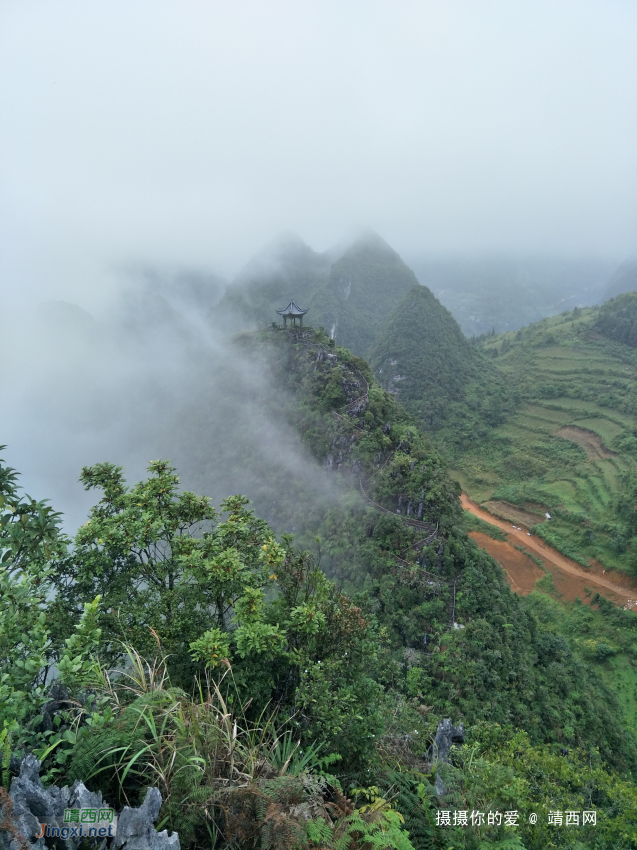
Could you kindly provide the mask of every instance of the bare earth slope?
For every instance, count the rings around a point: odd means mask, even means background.
[[[460,497],[463,508],[482,520],[506,532],[508,537],[540,557],[544,565],[553,575],[557,590],[568,598],[583,597],[587,586],[597,591],[628,610],[637,610],[637,584],[630,582],[623,576],[615,576],[611,579],[606,577],[602,569],[602,575],[593,568],[585,570],[577,563],[566,557],[524,528],[518,529],[506,522],[494,516],[471,500],[464,492]],[[479,545],[488,551],[504,567],[514,591],[520,592],[520,587],[524,583],[525,592],[529,592],[527,582],[514,582],[502,561],[505,551],[501,541],[493,541],[485,535],[480,535]],[[564,574],[569,577],[570,581],[565,582]],[[509,543],[514,552],[513,545]]]

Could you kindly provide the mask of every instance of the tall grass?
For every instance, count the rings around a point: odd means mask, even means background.
[[[74,753],[71,772],[103,789],[105,780],[111,784],[111,791],[128,804],[139,803],[148,787],[155,786],[161,790],[163,803],[159,827],[179,831],[182,847],[241,848],[296,850],[301,847],[352,850],[368,846],[412,848],[398,815],[384,799],[375,806],[356,806],[344,796],[338,779],[327,771],[339,756],[323,754],[320,742],[304,748],[290,727],[290,718],[281,718],[275,706],[267,706],[256,719],[250,719],[250,702],[240,702],[229,663],[217,680],[209,676],[197,681],[191,695],[171,686],[164,657],[146,661],[131,647],[126,647],[128,662],[124,670],[112,676],[96,668],[94,687],[107,697],[118,720],[82,739]],[[364,842],[375,835],[376,844],[370,845]]]

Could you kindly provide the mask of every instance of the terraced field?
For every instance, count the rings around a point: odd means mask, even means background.
[[[454,473],[469,497],[502,517],[522,511],[537,517],[535,531],[557,549],[585,566],[597,560],[605,568],[637,572],[632,544],[618,520],[618,503],[630,485],[630,476],[637,474],[637,360],[635,349],[605,340],[592,331],[596,307],[548,319],[520,331],[488,338],[483,345],[505,377],[517,400],[514,413],[485,440],[456,460]]]

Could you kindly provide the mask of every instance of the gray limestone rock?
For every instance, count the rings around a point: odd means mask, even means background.
[[[432,750],[433,760],[440,762],[450,763],[449,754],[453,743],[464,744],[464,728],[462,723],[457,726],[453,726],[450,718],[446,718],[439,722]]]
[[[70,708],[70,692],[59,681],[55,681],[49,690],[49,701],[42,707],[42,729],[50,731],[54,729],[54,717],[61,711]]]
[[[104,806],[101,793],[93,793],[79,780],[70,787],[59,788],[52,786],[45,788],[39,776],[39,763],[35,756],[27,755],[22,759],[19,775],[12,780],[9,796],[12,803],[11,819],[15,830],[23,839],[19,840],[9,831],[0,829],[0,850],[45,850],[45,838],[37,838],[43,823],[62,826],[65,808],[100,808]],[[113,842],[114,847],[126,850],[180,850],[178,833],[169,836],[166,830],[159,833],[154,828],[162,802],[160,792],[155,787],[147,790],[145,802],[138,808],[125,807],[118,819],[117,832]],[[88,839],[70,837],[56,840],[68,850],[77,850],[81,842]],[[104,839],[99,846],[99,850],[104,850],[107,843]],[[0,820],[8,815],[7,811],[0,811]]]
[[[169,836],[166,830],[159,833],[153,828],[159,814],[162,800],[159,790],[155,788],[149,788],[143,804],[137,808],[125,807],[118,819],[117,833],[115,839],[114,848],[123,847],[127,850],[179,850],[180,845],[177,832]]]
[[[434,742],[429,753],[431,763],[450,763],[450,753],[453,743],[460,744],[464,743],[464,728],[462,723],[457,726],[453,726],[450,718],[444,718],[438,725]],[[446,792],[446,787],[439,772],[437,773],[435,785],[437,795],[441,796]]]
[[[44,838],[35,838],[41,831],[41,822],[55,823],[64,809],[69,796],[63,794],[63,789],[46,790],[39,777],[39,762],[34,755],[26,755],[22,761],[19,775],[12,780],[9,794],[13,805],[12,818],[13,824],[17,830],[29,843],[29,847],[41,849],[45,848]],[[19,846],[18,842],[4,831],[0,836],[0,847],[4,850],[13,850]]]

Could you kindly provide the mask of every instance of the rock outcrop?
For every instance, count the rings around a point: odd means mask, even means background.
[[[428,754],[433,764],[450,763],[450,752],[453,744],[460,744],[464,743],[464,727],[462,723],[457,726],[453,726],[450,718],[444,718],[438,725],[436,735],[432,746]],[[436,787],[436,792],[439,797],[445,793],[446,787],[439,772],[437,772],[435,785]]]
[[[26,755],[21,762],[19,775],[12,780],[8,799],[0,800],[0,850],[46,850],[44,837],[37,837],[42,831],[41,823],[63,826],[64,809],[102,808],[104,804],[101,793],[90,792],[81,781],[77,781],[70,787],[44,786],[39,776],[40,763],[34,755]],[[157,789],[152,788],[147,791],[144,803],[137,808],[125,807],[118,818],[117,831],[112,847],[128,850],[179,850],[180,845],[177,832],[169,836],[166,830],[159,833],[154,828],[161,806],[161,795]],[[55,840],[67,850],[76,850],[82,842],[93,841],[102,850],[107,847],[107,840],[70,837]]]
[[[169,836],[166,830],[158,834],[154,828],[154,824],[157,820],[161,806],[162,800],[159,790],[155,788],[149,788],[143,804],[138,808],[125,807],[119,816],[118,821],[117,832],[114,843],[115,848],[125,848],[125,850],[179,850],[180,846],[177,832]]]

